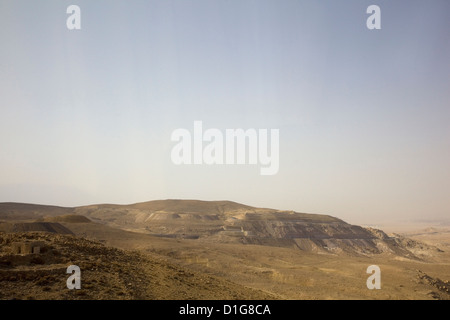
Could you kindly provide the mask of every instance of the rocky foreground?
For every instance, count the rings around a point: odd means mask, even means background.
[[[266,299],[274,297],[260,291],[244,287],[212,276],[190,271],[168,262],[164,258],[132,251],[126,251],[105,246],[101,243],[73,236],[41,232],[20,232],[16,233],[0,233],[0,299],[153,299]],[[81,289],[68,290],[66,282],[71,275],[66,273],[67,267],[75,264],[81,268]],[[28,243],[40,243],[39,253],[17,253],[15,246]]]

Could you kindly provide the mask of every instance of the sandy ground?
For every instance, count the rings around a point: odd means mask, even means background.
[[[34,232],[28,233],[0,234],[1,249],[0,254],[0,299],[24,299],[28,300],[41,299],[63,299],[67,300],[78,299],[88,300],[95,299],[140,299],[153,300],[164,299],[168,300],[179,299],[274,299],[272,295],[210,275],[185,268],[153,254],[146,254],[136,251],[126,251],[105,246],[97,242],[81,239],[76,237]],[[22,255],[11,254],[10,249],[11,242],[18,242],[27,240],[38,240],[44,243],[46,250],[40,254]],[[71,276],[66,272],[68,265],[78,265],[81,270],[81,289],[68,290],[66,283],[67,279]]]
[[[412,228],[400,228],[397,232],[394,226],[388,230],[431,245],[434,249],[424,246],[419,259],[411,259],[389,253],[372,255],[319,253],[303,251],[295,247],[282,247],[236,243],[227,243],[198,239],[174,239],[157,237],[142,233],[130,232],[94,223],[61,222],[77,236],[57,235],[41,232],[36,237],[47,242],[51,249],[35,260],[18,260],[8,250],[11,242],[35,233],[0,233],[0,299],[225,299],[403,299],[450,300],[449,290],[450,270],[450,228],[445,226],[416,225]],[[82,270],[82,290],[67,290],[65,282],[68,276],[64,269],[71,264],[79,265]],[[366,271],[369,265],[378,265],[381,270],[381,290],[369,290],[365,284],[369,275]]]
[[[267,246],[217,243],[198,240],[154,238],[143,234],[116,232],[112,238],[108,236],[109,232],[104,231],[101,235],[108,244],[126,249],[136,249],[141,252],[163,256],[173,263],[192,270],[208,274],[269,293],[281,299],[450,299],[445,287],[440,289],[450,278],[450,234],[447,229],[436,232],[430,229],[431,233],[423,231],[409,235],[413,238],[438,246],[441,252],[424,252],[426,259],[414,260],[389,254],[366,256],[319,254],[302,251],[297,248],[286,248]],[[369,290],[366,285],[366,280],[370,276],[366,271],[369,265],[378,265],[381,270],[381,290]]]

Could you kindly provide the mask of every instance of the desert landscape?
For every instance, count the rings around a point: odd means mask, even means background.
[[[332,216],[253,207],[229,201],[159,200],[127,205],[102,204],[71,208],[17,203],[0,203],[0,299],[147,299],[151,300],[254,299],[312,299],[400,299],[449,300],[450,258],[450,226],[443,224],[434,226],[419,224],[385,227],[385,231],[371,227],[352,225]],[[81,290],[69,290],[66,286],[67,275],[66,270],[69,265],[78,265],[81,270]],[[371,265],[378,265],[381,271],[381,290],[369,290],[366,285],[367,269]]]

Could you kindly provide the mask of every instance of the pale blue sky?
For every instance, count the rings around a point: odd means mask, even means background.
[[[413,1],[356,0],[348,1],[317,0],[275,1],[219,0],[137,1],[36,1],[4,0],[0,4],[0,201],[28,202],[69,206],[97,203],[130,203],[164,198],[227,199],[252,205],[334,215],[352,222],[375,222],[381,219],[450,218],[450,4],[447,0]],[[280,170],[276,176],[259,176],[259,166],[175,166],[170,160],[171,132],[178,128],[192,129],[194,120],[202,120],[205,128],[280,128]],[[371,31],[366,28],[366,8],[372,4],[380,5],[382,13],[382,29]],[[66,28],[66,8],[72,4],[80,5],[82,30],[71,31]]]

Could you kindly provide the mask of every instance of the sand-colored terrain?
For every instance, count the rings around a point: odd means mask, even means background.
[[[167,299],[270,299],[275,296],[253,289],[249,288],[200,272],[194,271],[172,263],[161,257],[154,254],[147,254],[136,251],[126,251],[119,249],[105,246],[100,243],[78,237],[45,232],[19,232],[17,233],[0,233],[0,281],[1,285],[0,299]],[[32,254],[18,255],[11,251],[12,244],[27,241],[39,241],[42,245],[40,254]],[[81,273],[81,289],[68,290],[66,283],[70,275],[66,273],[69,265],[76,265],[80,267]]]
[[[2,245],[0,255],[0,272],[2,287],[0,299],[73,299],[330,299],[449,299],[450,261],[450,229],[443,227],[404,231],[400,234],[386,233],[380,230],[350,225],[334,217],[255,208],[230,202],[212,202],[169,200],[125,206],[103,205],[73,208],[44,207],[28,205],[0,204],[0,228]],[[43,259],[44,263],[33,263],[29,260],[11,255],[9,247],[17,238],[31,237],[44,238],[52,250],[37,257]],[[77,264],[82,268],[83,290],[69,290],[64,286],[67,276],[64,269],[70,264]],[[378,265],[381,270],[381,290],[369,290],[365,284],[369,275],[365,272],[369,265]],[[52,226],[53,230],[32,232],[33,227]],[[74,235],[62,235],[57,231],[67,229]],[[60,253],[58,257],[48,256],[53,249]],[[37,259],[31,255],[27,259]]]

